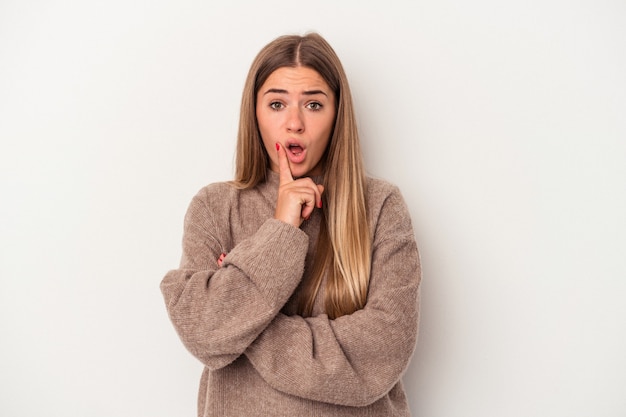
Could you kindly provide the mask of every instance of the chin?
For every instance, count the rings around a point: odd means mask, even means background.
[[[308,171],[301,169],[295,169],[291,168],[292,176],[295,178],[299,178],[303,177],[308,176]]]

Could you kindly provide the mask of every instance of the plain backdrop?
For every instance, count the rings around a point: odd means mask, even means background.
[[[626,4],[621,0],[497,0],[260,2],[171,0],[142,1],[0,0],[0,416],[178,417],[195,415],[200,364],[184,349],[168,319],[158,286],[164,274],[179,264],[183,217],[191,197],[206,183],[231,179],[240,96],[248,67],[259,49],[278,35],[316,30],[328,39],[344,63],[355,97],[368,173],[398,184],[410,208],[423,262],[421,327],[417,350],[403,380],[416,417],[624,417],[626,411]]]

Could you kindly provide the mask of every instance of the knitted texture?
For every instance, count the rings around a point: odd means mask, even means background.
[[[169,316],[184,346],[204,364],[198,400],[198,416],[301,416],[410,416],[401,378],[415,349],[419,316],[419,290],[421,271],[418,252],[408,211],[398,188],[382,180],[368,179],[366,197],[372,240],[372,264],[367,304],[363,309],[330,321],[324,312],[324,282],[315,303],[312,317],[304,318],[296,314],[298,288],[309,278],[321,217],[318,209],[299,229],[273,218],[279,179],[278,174],[269,171],[267,181],[250,190],[238,190],[226,182],[207,185],[194,197],[185,216],[182,259],[179,268],[168,272],[160,284]],[[221,253],[228,253],[220,268],[216,263]]]

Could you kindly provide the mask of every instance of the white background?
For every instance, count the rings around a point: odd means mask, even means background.
[[[163,275],[179,263],[183,215],[192,196],[205,183],[231,179],[240,96],[248,66],[259,49],[278,35],[317,30],[331,42],[345,65],[355,96],[368,172],[398,184],[410,207],[424,264],[421,331],[416,353],[404,379],[415,417],[625,416],[626,406],[626,4],[621,0],[502,0],[254,2],[162,1],[0,0],[0,416],[193,416],[201,365],[183,348],[168,319],[158,286]]]

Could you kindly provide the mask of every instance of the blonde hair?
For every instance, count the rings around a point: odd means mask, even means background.
[[[323,157],[324,177],[323,212],[311,279],[304,285],[300,300],[299,313],[305,316],[311,316],[314,303],[326,273],[325,296],[325,307],[327,315],[332,319],[351,313],[364,307],[367,298],[371,261],[371,240],[367,218],[365,195],[365,177],[358,133],[348,81],[340,61],[333,49],[319,34],[311,33],[304,36],[289,35],[279,37],[264,47],[253,61],[245,83],[241,106],[236,158],[235,184],[240,188],[251,188],[264,181],[269,164],[269,157],[263,145],[256,118],[256,101],[258,91],[270,74],[279,68],[303,66],[317,71],[335,93],[337,113],[328,147]]]

